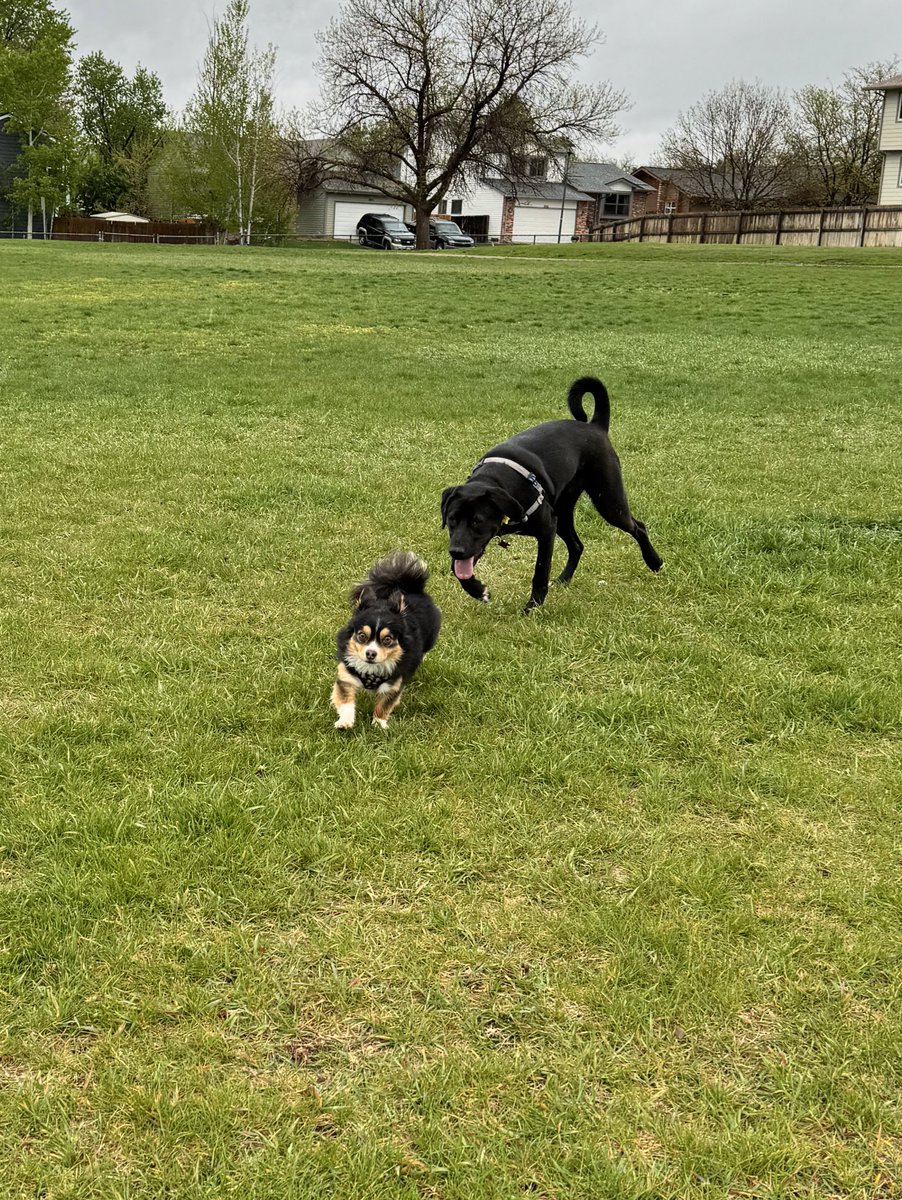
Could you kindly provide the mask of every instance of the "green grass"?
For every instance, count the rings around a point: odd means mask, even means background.
[[[0,882],[0,1176],[4,1200],[427,1198],[437,1200],[892,1197],[902,1193],[900,1102],[899,640],[901,575],[899,253],[636,246],[493,250],[469,256],[0,243],[0,398],[3,426],[0,556]],[[488,608],[468,600],[447,572],[437,496],[507,432],[565,414],[565,388],[584,371],[606,379],[630,499],[667,564],[655,578],[631,541],[580,505],[577,523],[588,548],[574,583],[525,620],[533,543],[491,550],[481,571],[496,599]],[[347,738],[332,730],[333,640],[349,585],[383,551],[410,546],[431,561],[445,632],[384,734],[364,722]]]

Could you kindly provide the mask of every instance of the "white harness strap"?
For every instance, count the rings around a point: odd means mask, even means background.
[[[537,491],[537,499],[523,514],[522,521],[527,519],[543,504],[545,497],[544,489],[532,472],[516,461],[501,457],[487,457],[479,462],[474,470],[478,470],[481,466],[491,463],[495,463],[505,465],[514,470],[529,481]]]

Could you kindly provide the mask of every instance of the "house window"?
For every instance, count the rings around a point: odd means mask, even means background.
[[[511,158],[511,170],[516,175],[531,178],[546,178],[547,172],[547,157],[543,156],[531,157],[524,157],[516,156]]]
[[[672,202],[666,202],[663,207],[663,211],[664,215],[671,215],[675,213],[677,208],[676,203]]]
[[[604,195],[603,200],[602,213],[606,216],[628,216],[630,211],[631,201],[631,193],[627,192],[621,193],[609,193]]]
[[[462,199],[455,199],[451,201],[450,208],[450,213],[453,215],[458,215],[462,214],[462,207],[463,203]]]

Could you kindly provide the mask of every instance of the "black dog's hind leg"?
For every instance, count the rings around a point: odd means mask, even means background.
[[[576,497],[571,501],[569,496],[564,496],[558,504],[557,513],[557,536],[561,538],[568,550],[568,557],[565,567],[556,581],[561,584],[567,584],[572,579],[584,550],[584,546],[575,529],[573,518]]]
[[[547,595],[552,561],[555,536],[555,521],[553,517],[547,517],[540,531],[536,534],[537,544],[537,556],[533,579],[530,599],[525,607],[524,612],[528,613],[543,604]]]
[[[631,514],[622,481],[617,480],[615,485],[605,494],[587,488],[591,501],[602,517],[613,526],[622,530],[634,538],[639,546],[644,561],[650,570],[657,572],[663,565],[663,561],[651,543],[644,523]]]

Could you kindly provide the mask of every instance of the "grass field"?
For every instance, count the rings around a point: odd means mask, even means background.
[[[902,563],[900,252],[611,246],[446,255],[0,244],[0,394],[3,428],[0,558],[0,896],[0,1192],[5,1200],[419,1198],[435,1200],[902,1197],[899,646]],[[525,619],[533,542],[491,551],[479,570],[496,597],[491,607],[469,601],[449,575],[437,497],[506,433],[565,413],[566,386],[586,371],[607,381],[628,490],[667,566],[653,577],[633,544],[581,504],[576,523],[588,548],[574,582]],[[365,722],[344,738],[332,729],[333,640],[349,585],[383,551],[413,547],[430,561],[445,631],[385,734]]]

